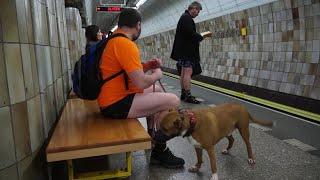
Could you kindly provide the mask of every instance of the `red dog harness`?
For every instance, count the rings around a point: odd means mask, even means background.
[[[189,122],[190,126],[185,135],[182,136],[185,137],[189,136],[193,133],[197,120],[196,120],[194,112],[193,112],[189,110],[185,110],[183,111],[182,112],[183,115],[183,112],[187,112],[186,113],[189,118]]]

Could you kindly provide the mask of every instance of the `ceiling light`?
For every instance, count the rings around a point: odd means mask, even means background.
[[[118,25],[115,25],[111,30],[113,33],[118,27]]]
[[[141,5],[145,3],[147,0],[139,0],[136,4],[136,5],[137,10]]]

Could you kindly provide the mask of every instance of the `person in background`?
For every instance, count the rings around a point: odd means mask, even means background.
[[[178,72],[180,73],[180,77],[181,93],[180,99],[186,102],[196,104],[201,103],[195,97],[191,95],[191,77],[194,75],[200,74],[201,72],[199,49],[199,43],[206,37],[210,37],[211,35],[210,33],[203,36],[196,32],[196,27],[193,18],[197,17],[202,7],[200,3],[195,1],[189,5],[187,10],[183,13],[178,22],[172,51],[171,56],[172,59],[177,61]]]
[[[149,131],[151,125],[153,125],[153,120],[158,126],[162,117],[167,113],[169,109],[178,108],[180,104],[180,100],[174,93],[163,93],[159,86],[155,85],[155,93],[153,90],[153,85],[162,78],[162,72],[160,68],[162,64],[161,60],[156,58],[148,61],[142,64],[138,47],[134,41],[137,40],[141,32],[141,14],[136,10],[131,8],[127,8],[120,13],[118,21],[118,27],[113,33],[114,36],[122,33],[125,37],[118,36],[109,40],[105,48],[101,58],[100,70],[104,79],[124,70],[124,73],[105,83],[102,87],[98,99],[98,103],[102,113],[105,117],[119,119],[147,117],[148,131],[153,138],[154,146],[152,149],[150,161],[151,164],[160,164],[169,168],[178,168],[184,165],[184,160],[173,155],[165,143],[173,137],[166,136],[160,129],[151,134]],[[147,74],[148,70],[151,74]],[[155,118],[149,118],[153,116]],[[128,80],[126,84],[126,79]]]
[[[92,45],[96,43],[101,40],[102,40],[103,36],[103,35],[100,29],[97,25],[89,25],[91,26],[87,26],[85,30],[85,36],[87,41],[86,46],[86,51],[87,53],[89,49],[91,45]]]

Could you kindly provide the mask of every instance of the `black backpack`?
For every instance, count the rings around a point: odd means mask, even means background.
[[[75,64],[74,69],[74,73],[72,74],[73,90],[79,98],[84,99],[90,100],[94,100],[98,98],[102,85],[108,81],[112,80],[112,79],[121,74],[124,73],[125,77],[126,88],[128,89],[127,75],[124,70],[122,70],[115,74],[105,79],[102,78],[99,67],[102,54],[109,40],[116,37],[128,37],[123,34],[117,33],[92,45],[86,53],[86,54],[82,55],[79,60]]]

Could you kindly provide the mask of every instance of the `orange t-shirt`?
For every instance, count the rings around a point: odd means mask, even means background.
[[[115,37],[108,42],[103,52],[101,59],[100,69],[102,74],[103,80],[124,69],[127,74],[140,69],[143,70],[143,67],[141,63],[139,51],[137,46],[134,42],[127,38],[123,37]],[[129,94],[134,93],[139,93],[143,92],[143,90],[134,85],[128,76],[128,91],[125,86],[124,74],[122,74],[107,82],[102,86],[101,91],[98,98],[98,103],[100,107],[106,107],[120,100]],[[113,34],[120,33],[124,33],[118,28]]]

